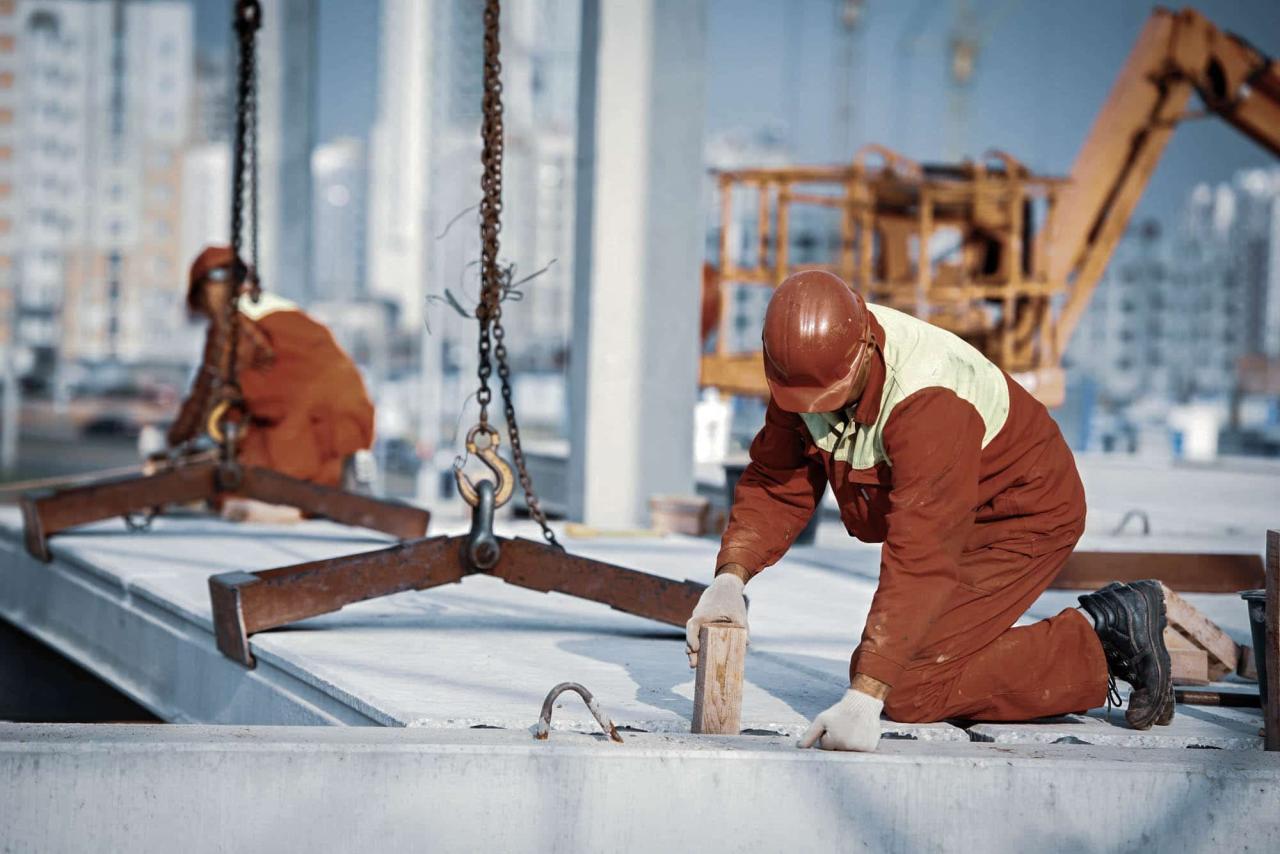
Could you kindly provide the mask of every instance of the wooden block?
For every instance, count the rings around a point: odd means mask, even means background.
[[[1280,530],[1269,530],[1267,536],[1265,570],[1266,574],[1266,663],[1267,695],[1264,699],[1265,747],[1267,751],[1280,751]]]
[[[1254,681],[1258,681],[1258,675],[1253,648],[1247,645],[1240,646],[1240,654],[1239,663],[1237,669],[1237,675],[1244,679]]]
[[[1172,628],[1166,628],[1164,634],[1165,643],[1171,657],[1173,682],[1178,685],[1205,685],[1210,682],[1208,654]]]
[[[1197,647],[1208,653],[1210,674],[1215,680],[1235,670],[1239,659],[1239,649],[1236,643],[1205,615],[1167,586],[1162,584],[1165,597],[1168,625],[1175,629]]]
[[[747,640],[747,629],[729,625],[706,625],[701,630],[695,685],[693,719],[691,729],[692,733],[738,735],[741,730],[741,710],[743,681]]]
[[[1224,688],[1220,686],[1213,687],[1202,687],[1184,688],[1175,690],[1175,699],[1178,704],[1217,706],[1235,708],[1260,708],[1260,698],[1257,693],[1251,693],[1238,692],[1231,688]]]

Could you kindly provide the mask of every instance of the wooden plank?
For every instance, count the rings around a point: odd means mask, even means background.
[[[1262,588],[1264,575],[1261,558],[1256,554],[1219,554],[1075,551],[1051,586],[1056,589],[1095,590],[1113,581],[1127,582],[1156,577],[1170,588],[1185,592],[1236,593],[1241,590]]]
[[[1173,628],[1166,628],[1164,634],[1165,643],[1171,657],[1173,680],[1175,685],[1208,685],[1211,681],[1209,674],[1209,661],[1207,653],[1199,648]]]
[[[743,681],[748,630],[739,626],[723,625],[706,625],[701,630],[695,683],[693,720],[691,727],[692,733],[738,735],[741,729],[741,710]]]
[[[1267,534],[1266,558],[1266,661],[1267,695],[1264,700],[1265,736],[1265,748],[1269,751],[1280,751],[1280,530],[1269,530]]]
[[[1236,671],[1239,661],[1239,646],[1210,619],[1166,585],[1162,585],[1164,591],[1168,624],[1179,632],[1198,648],[1209,654],[1211,679],[1218,680],[1227,673]]]
[[[1175,701],[1179,704],[1216,706],[1240,708],[1260,708],[1260,697],[1255,693],[1251,694],[1225,690],[1219,686],[1198,688],[1185,688],[1175,690]]]
[[[1243,679],[1257,682],[1258,676],[1253,648],[1247,644],[1240,647],[1240,657],[1236,673]]]

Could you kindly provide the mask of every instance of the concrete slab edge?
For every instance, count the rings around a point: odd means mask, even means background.
[[[88,838],[101,850],[170,851],[180,843],[184,852],[264,850],[637,850],[837,850],[918,851],[963,847],[969,850],[1264,850],[1280,829],[1280,811],[1257,808],[1280,799],[1280,756],[1256,752],[886,742],[875,755],[798,751],[785,739],[632,735],[620,746],[585,735],[554,734],[549,742],[535,742],[526,733],[454,730],[257,727],[28,727],[0,725],[0,804],[6,805],[0,847],[54,852],[80,850]],[[717,821],[706,821],[708,803],[717,805]]]

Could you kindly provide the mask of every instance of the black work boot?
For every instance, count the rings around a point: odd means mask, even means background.
[[[1141,730],[1149,729],[1154,723],[1168,724],[1173,718],[1173,699],[1171,661],[1163,637],[1166,621],[1164,596],[1159,581],[1145,580],[1126,584],[1114,582],[1096,592],[1078,597],[1082,607],[1093,618],[1095,629],[1104,651],[1110,675],[1129,683],[1132,689],[1125,717],[1131,727]]]

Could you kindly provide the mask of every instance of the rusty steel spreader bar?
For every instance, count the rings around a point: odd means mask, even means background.
[[[157,474],[108,480],[21,499],[26,547],[34,557],[49,562],[48,538],[71,528],[101,520],[154,511],[167,505],[214,499],[232,494],[271,503],[293,506],[310,516],[327,518],[340,523],[377,530],[403,539],[420,538],[427,530],[430,514],[425,510],[397,502],[386,501],[305,482],[263,468],[229,469],[216,461],[183,464]]]
[[[1079,590],[1095,590],[1113,581],[1126,582],[1155,577],[1159,578],[1172,589],[1182,592],[1234,593],[1243,590],[1261,587],[1264,579],[1263,560],[1256,554],[1206,553],[1106,552],[1077,551],[1072,553],[1050,587],[1054,589]]]
[[[464,553],[471,541],[468,536],[440,536],[401,544],[382,550],[251,573],[233,572],[211,576],[209,583],[217,645],[225,655],[251,668],[255,663],[248,641],[251,634],[341,609],[345,605],[409,590],[421,590],[458,581],[470,574],[490,574],[511,584],[542,592],[557,592],[606,604],[619,611],[677,626],[685,625],[705,585],[690,581],[675,581],[607,563],[566,554],[557,548],[524,538],[496,538],[500,551],[496,564],[488,569],[475,568]]]

